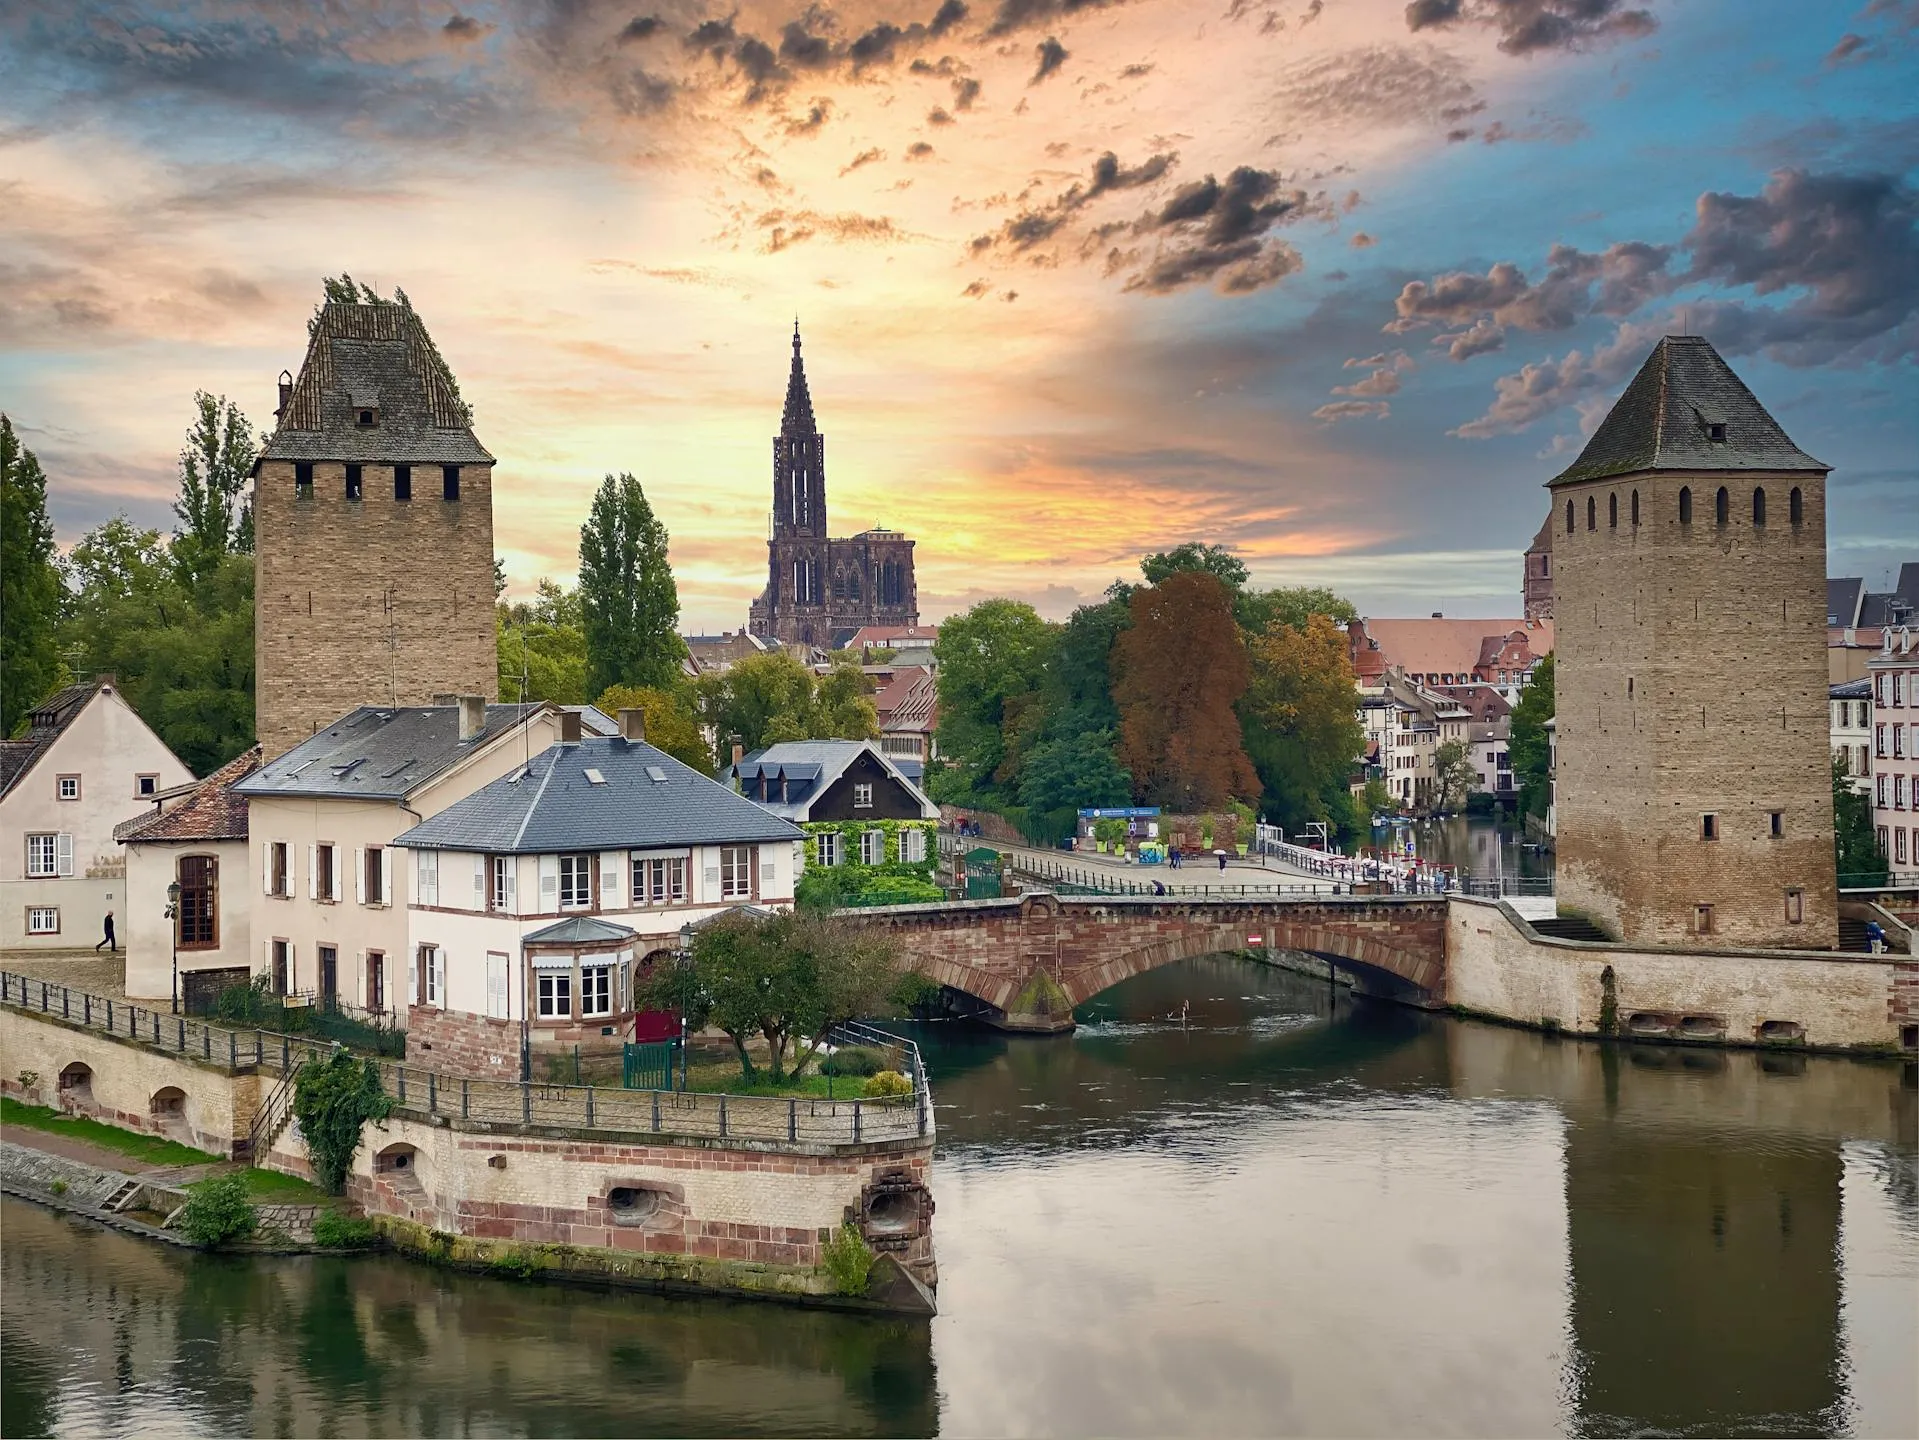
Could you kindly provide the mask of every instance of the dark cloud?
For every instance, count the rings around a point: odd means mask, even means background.
[[[1035,47],[1038,67],[1028,84],[1036,85],[1057,71],[1063,65],[1069,54],[1056,37],[1049,36]]]
[[[1106,152],[1096,160],[1087,182],[1076,182],[1047,204],[1024,212],[1007,222],[998,233],[979,236],[970,245],[975,254],[1002,244],[1016,251],[1025,251],[1057,234],[1079,209],[1105,194],[1144,187],[1162,178],[1177,162],[1177,152],[1160,152],[1134,167],[1125,167],[1114,152]]]
[[[1385,327],[1389,333],[1401,333],[1430,324],[1468,326],[1485,316],[1500,325],[1531,331],[1567,330],[1588,314],[1625,315],[1679,283],[1667,270],[1673,247],[1625,241],[1594,254],[1563,244],[1551,248],[1544,277],[1534,285],[1513,262],[1497,262],[1483,276],[1458,271],[1406,284],[1395,302],[1396,318]]]
[[[1134,232],[1157,237],[1160,245],[1151,261],[1127,281],[1126,289],[1165,294],[1192,284],[1214,282],[1223,294],[1250,293],[1302,268],[1303,262],[1294,247],[1264,238],[1272,227],[1312,212],[1330,216],[1330,206],[1298,189],[1285,189],[1278,173],[1242,166],[1231,172],[1223,183],[1211,175],[1180,188],[1160,209],[1140,218]]]
[[[961,0],[944,0],[928,27],[928,33],[935,38],[943,37],[965,19],[969,12],[968,6]]]
[[[1862,36],[1850,32],[1843,35],[1824,58],[1824,64],[1831,69],[1869,59],[1872,53],[1868,41]]]
[[[779,55],[780,60],[797,68],[819,70],[832,66],[837,59],[833,43],[828,36],[813,33],[807,27],[806,20],[790,21],[782,28]]]
[[[731,18],[705,20],[685,37],[684,44],[687,49],[704,51],[717,60],[723,59],[737,38]]]
[[[1471,113],[1477,102],[1463,61],[1423,46],[1379,44],[1321,55],[1287,67],[1278,78],[1278,98],[1298,117],[1303,133],[1318,125],[1355,127],[1402,126],[1412,120],[1451,126],[1453,117]]]
[[[1110,8],[1123,4],[1126,0],[1002,0],[986,32],[988,36],[1001,36],[1021,29],[1034,28],[1077,14]]]
[[[1120,73],[1120,79],[1126,79],[1141,78],[1151,73],[1156,67],[1151,61],[1126,65]]]
[[[1368,401],[1348,400],[1323,404],[1312,412],[1312,418],[1328,424],[1346,420],[1363,418],[1382,419],[1390,415],[1390,405],[1383,401]]]
[[[961,293],[962,297],[974,299],[981,298],[988,294],[991,288],[985,280],[975,280],[967,285]]]
[[[825,214],[817,211],[773,209],[756,216],[753,224],[767,236],[761,247],[763,253],[776,254],[817,237],[844,243],[878,243],[907,238],[891,218],[869,216],[853,213]]]
[[[982,91],[981,82],[971,77],[959,77],[953,80],[954,100],[954,109],[960,111],[970,110]]]
[[[622,45],[647,40],[662,30],[665,24],[664,20],[656,15],[634,16],[617,34],[615,42]]]
[[[1617,40],[1643,37],[1657,28],[1657,20],[1648,9],[1622,9],[1622,0],[1469,0],[1413,0],[1404,11],[1409,31],[1449,26],[1465,21],[1492,27],[1500,33],[1499,48],[1510,55],[1523,55],[1552,50],[1578,50]]]
[[[831,100],[822,96],[814,101],[803,116],[784,120],[783,125],[786,135],[796,136],[814,133],[821,129],[831,114]]]
[[[490,24],[484,23],[473,17],[456,13],[441,26],[442,36],[455,43],[467,43],[482,39],[496,27]]]
[[[923,141],[918,141],[908,147],[906,155],[909,160],[914,160],[931,156],[934,152],[934,148],[930,143]]]
[[[942,107],[935,107],[926,117],[927,123],[936,127],[951,125],[955,123],[951,114]]]
[[[1354,233],[1349,242],[1353,249],[1363,249],[1372,247],[1377,243],[1375,237],[1364,231]]]
[[[1481,354],[1492,353],[1504,348],[1505,328],[1488,318],[1482,316],[1467,329],[1436,335],[1431,342],[1434,346],[1446,349],[1449,359],[1460,363]]]
[[[885,160],[885,151],[875,146],[861,152],[838,172],[842,177],[866,165]]]

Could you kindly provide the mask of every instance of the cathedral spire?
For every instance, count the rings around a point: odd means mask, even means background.
[[[803,437],[817,434],[808,387],[803,367],[799,324],[796,316],[793,338],[793,359],[782,419],[781,435],[785,437]]]

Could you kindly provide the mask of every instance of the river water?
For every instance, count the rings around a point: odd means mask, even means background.
[[[1041,1041],[933,1026],[923,1034],[939,1097],[938,1216],[942,1313],[929,1326],[730,1302],[602,1293],[447,1274],[392,1259],[228,1259],[162,1248],[9,1199],[0,1210],[0,1433],[8,1434],[1207,1434],[1919,1434],[1919,1167],[1912,1068],[1740,1053],[1599,1047],[1331,997],[1323,984],[1223,957],[1142,975],[1085,1008],[1075,1036]]]

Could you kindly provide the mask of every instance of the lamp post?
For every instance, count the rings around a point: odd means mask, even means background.
[[[686,1003],[683,997],[680,1012],[681,1092],[687,1089],[688,1056],[688,1029]],[[692,923],[688,920],[680,929],[680,948],[676,957],[676,964],[684,968],[690,966],[693,935]]]
[[[179,903],[181,895],[181,886],[177,879],[169,883],[167,891],[168,903],[163,913],[169,924],[172,946],[172,1009],[174,1014],[179,1014],[178,923]]]

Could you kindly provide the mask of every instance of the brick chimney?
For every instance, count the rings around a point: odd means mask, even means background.
[[[457,699],[459,718],[458,739],[463,742],[476,738],[486,727],[486,701],[483,695],[459,695]]]
[[[736,767],[743,761],[744,753],[744,747],[739,735],[730,736],[732,756],[732,763]]]
[[[618,709],[617,717],[622,737],[629,742],[643,742],[646,738],[646,719],[644,709],[635,707]]]
[[[578,711],[562,709],[559,716],[561,743],[578,743],[582,737],[581,715]]]
[[[280,375],[278,383],[278,404],[274,413],[276,420],[282,419],[289,404],[294,386],[293,378],[289,371],[283,370]]]

